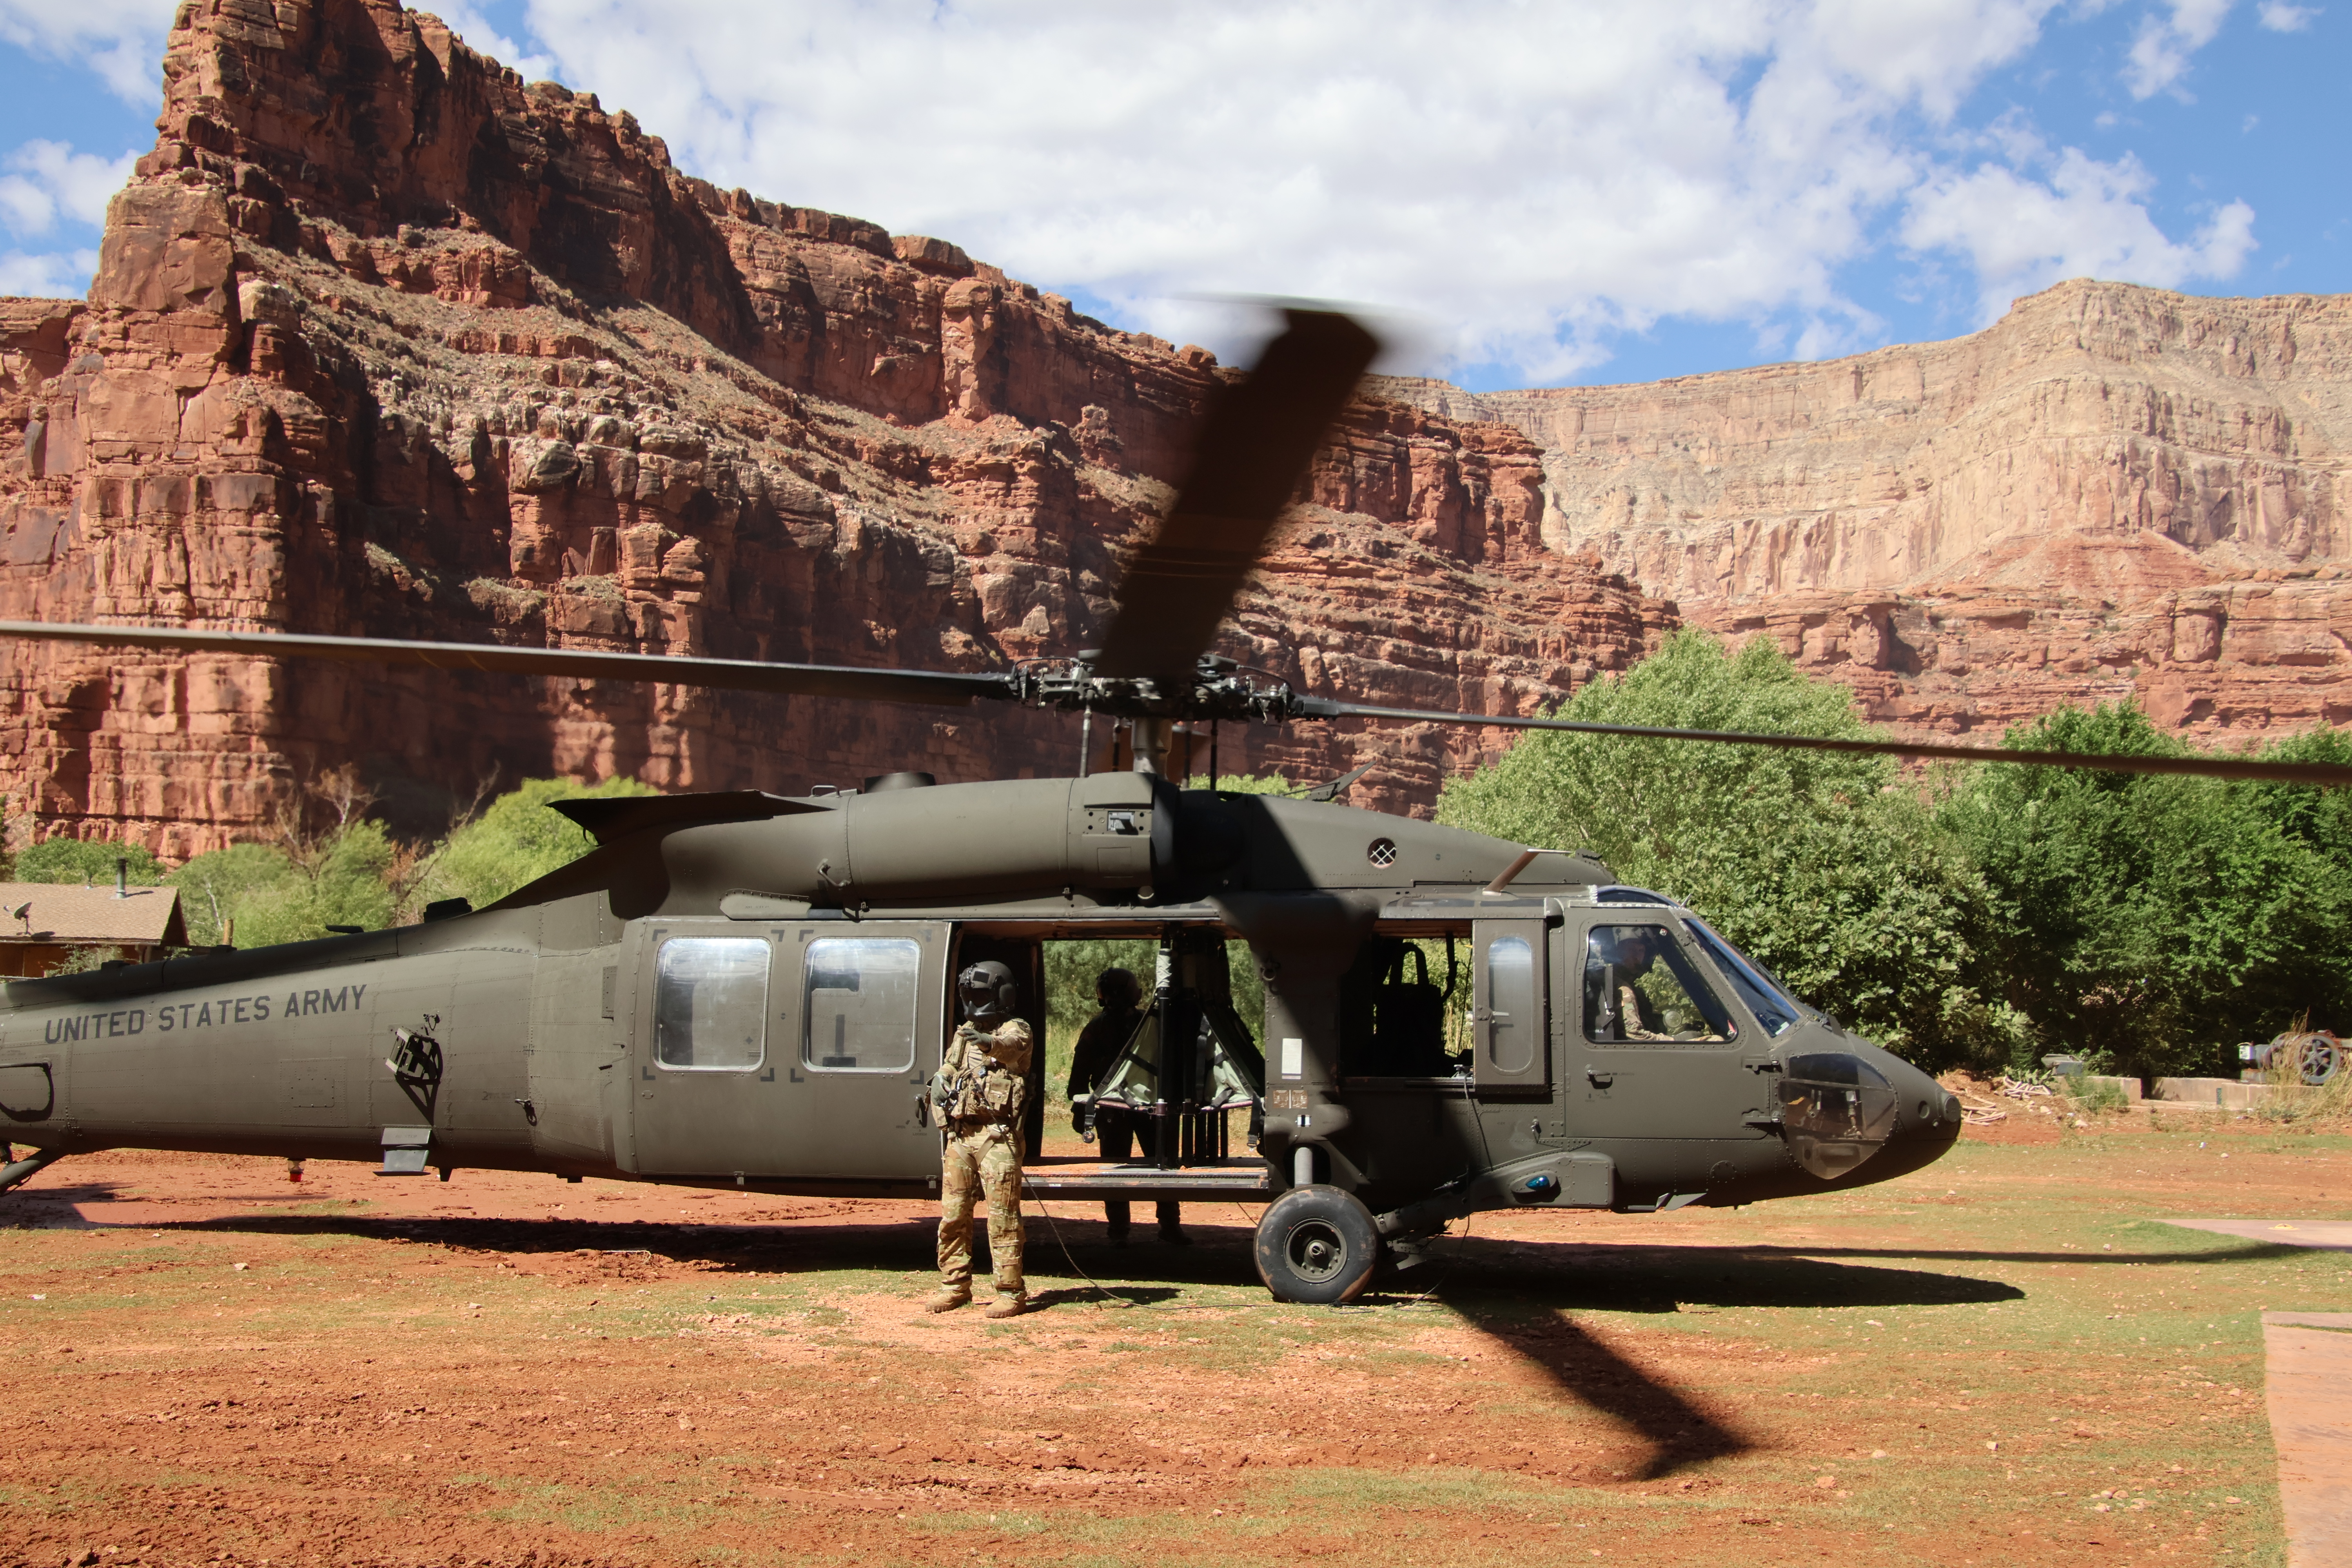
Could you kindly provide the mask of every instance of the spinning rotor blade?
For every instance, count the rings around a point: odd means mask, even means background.
[[[2352,786],[2352,765],[2206,756],[2110,755],[1893,741],[1843,739],[1675,729],[1390,708],[1308,697],[1293,699],[1290,710],[1293,717],[1317,719],[1349,717],[1563,731],[1638,738],[1974,762],[1990,762],[2108,772],[2188,775],[2322,786]]]
[[[1013,698],[1017,690],[1009,678],[991,673],[940,673],[591,650],[437,643],[344,637],[30,622],[0,622],[0,637],[252,657],[297,657],[652,684],[656,683],[904,703],[963,705],[978,698]]]
[[[1206,650],[1318,447],[1378,351],[1378,340],[1350,318],[1334,311],[1286,310],[1287,329],[1272,342],[1249,376],[1217,397],[1199,445],[1195,465],[1168,518],[1130,563],[1118,590],[1118,608],[1094,669],[1111,678],[1188,678]]]

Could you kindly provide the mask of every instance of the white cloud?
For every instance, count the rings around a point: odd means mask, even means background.
[[[1396,0],[1169,0],[1160,7],[1076,7],[1034,0],[526,0],[527,25],[485,0],[440,8],[461,37],[530,76],[560,73],[668,137],[681,164],[722,184],[950,238],[1025,279],[1098,300],[1119,322],[1235,351],[1234,315],[1203,295],[1310,295],[1359,301],[1433,324],[1415,368],[1488,366],[1527,381],[1561,380],[1607,360],[1613,341],[1671,318],[1745,324],[1774,353],[1833,353],[1879,342],[1886,325],[1843,286],[1902,235],[1906,244],[1973,264],[1987,300],[2065,268],[2165,280],[2212,275],[2252,246],[2250,211],[2235,205],[2177,246],[2149,218],[2139,165],[2053,157],[2021,113],[1986,122],[1969,98],[1991,73],[2026,59],[2053,18],[2095,13],[2103,0],[1720,0],[1636,8],[1611,0],[1465,0],[1444,9]],[[126,99],[148,104],[173,0],[0,0],[0,40],[98,68]],[[126,163],[39,142],[0,158],[0,223],[48,256],[9,252],[10,275],[71,281],[62,225],[93,220]],[[2134,47],[2129,77],[2141,97],[2171,86],[2221,24],[2229,0],[2163,0]],[[1939,226],[1969,203],[2017,217],[2014,234],[1970,237]]]
[[[0,0],[0,40],[47,58],[77,61],[95,72],[117,96],[137,108],[152,109],[161,99],[160,58],[177,0],[75,0],[70,4],[58,4],[53,0]]]
[[[1483,0],[1437,7],[1399,0],[1276,0],[1250,9],[1190,0],[1152,6],[1071,6],[1037,0],[875,0],[853,7],[796,0],[753,7],[719,0],[531,0],[531,31],[555,49],[566,78],[665,134],[683,165],[727,185],[951,238],[1024,278],[1105,300],[1122,321],[1181,339],[1210,331],[1215,312],[1172,297],[1205,293],[1305,294],[1382,304],[1447,323],[1438,357],[1556,380],[1605,359],[1607,339],[1672,315],[1738,321],[1789,313],[1801,346],[1850,341],[1872,318],[1839,292],[1836,271],[1874,247],[1874,225],[1936,169],[1929,142],[1988,71],[2030,50],[2057,0],[1694,0],[1659,7],[1587,0],[1533,5]]]
[[[0,251],[0,296],[22,296],[42,298],[71,298],[86,293],[99,258],[94,249],[65,253],[32,254],[11,250]]]
[[[37,139],[22,143],[0,163],[12,172],[0,176],[0,224],[25,237],[47,234],[59,220],[93,226],[102,223],[108,200],[128,181],[138,154],[131,152],[111,160],[73,151],[69,144]]]
[[[553,59],[547,54],[530,51],[512,37],[503,33],[472,5],[460,3],[454,5],[439,5],[431,8],[468,46],[519,71],[527,81],[547,79],[555,69]]]
[[[2190,57],[2215,37],[2233,0],[2170,0],[2168,16],[2152,11],[2143,18],[2128,53],[2125,79],[2135,99],[2144,100],[2168,89],[2179,92],[2175,84],[2188,69]]]
[[[2289,33],[2304,31],[2319,13],[2319,8],[2285,3],[2282,0],[2263,0],[2258,8],[2259,22],[2263,27],[2275,32]]]
[[[1966,256],[1979,277],[1980,321],[1995,320],[2014,298],[2079,275],[2174,289],[2195,280],[2234,277],[2254,247],[2252,207],[2238,200],[2220,208],[2189,241],[2176,244],[2158,228],[2143,202],[2155,181],[2133,156],[2105,163],[2069,147],[2062,153],[2045,182],[1997,164],[1946,174],[1912,197],[1902,229],[1904,242],[1920,250],[1944,250]]]

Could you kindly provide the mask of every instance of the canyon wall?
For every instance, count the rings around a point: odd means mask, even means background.
[[[0,301],[0,616],[329,632],[961,670],[1078,649],[1099,638],[1123,559],[1172,498],[1206,402],[1228,371],[1204,351],[1109,329],[953,246],[692,179],[628,113],[505,68],[392,0],[190,0],[171,31],[157,144],[112,205],[88,300]],[[2207,300],[2078,282],[2022,301],[1996,327],[1957,342],[1642,385],[1473,395],[1434,381],[1375,380],[1334,430],[1221,648],[1317,693],[1419,707],[1522,713],[1639,658],[1676,624],[1773,636],[1807,667],[1851,684],[1865,713],[1913,732],[1985,733],[2062,702],[2136,695],[2167,725],[2227,742],[2352,719],[2352,300]],[[174,858],[264,830],[311,774],[355,758],[405,830],[426,831],[483,777],[628,773],[667,788],[805,788],[908,766],[952,779],[1072,772],[1078,729],[1064,715],[754,698],[684,689],[13,646],[0,648],[0,791],[48,831],[133,837]],[[1501,731],[1346,723],[1224,734],[1224,766],[1319,778],[1377,761],[1358,803],[1424,810],[1442,779],[1507,742]]]
[[[932,668],[975,668],[1089,646],[1107,619],[1120,558],[1167,506],[1220,368],[1206,352],[1109,329],[941,241],[717,188],[680,174],[629,114],[506,69],[393,0],[190,0],[171,31],[158,142],[110,209],[99,271],[86,301],[1,301],[0,616],[429,637]],[[418,830],[484,776],[626,772],[667,788],[805,788],[908,766],[955,778],[1075,771],[1078,727],[1062,715],[752,698],[689,689],[17,646],[0,650],[0,788],[51,830],[132,837],[179,857],[262,829],[310,775],[351,757]],[[1653,647],[1673,614],[1588,557],[1562,557],[1543,544],[1540,450],[1517,429],[1365,397],[1322,450],[1274,556],[1245,595],[1223,650],[1314,691],[1422,706],[1522,711]],[[1224,737],[1224,765],[1322,776],[1381,758],[1355,799],[1407,807],[1501,735],[1339,723]]]
[[[2125,285],[2075,281],[2019,301],[1995,327],[1955,342],[1894,348],[1836,362],[1763,367],[1644,384],[1471,395],[1440,382],[1389,381],[1379,391],[1437,415],[1510,424],[1543,447],[1547,498],[1540,535],[1553,552],[1592,555],[1697,622],[1737,636],[1769,632],[1806,666],[1853,684],[1868,716],[1913,731],[1991,731],[2064,702],[2137,697],[2159,721],[2214,742],[2241,740],[2352,720],[2352,298],[2205,300]]]

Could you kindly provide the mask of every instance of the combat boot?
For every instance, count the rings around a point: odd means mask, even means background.
[[[973,1297],[969,1287],[944,1286],[923,1303],[923,1310],[932,1313],[943,1313],[970,1303]]]
[[[985,1311],[985,1317],[993,1320],[1008,1319],[1030,1310],[1031,1303],[1024,1292],[1016,1291],[1009,1293],[1000,1292],[996,1299]]]

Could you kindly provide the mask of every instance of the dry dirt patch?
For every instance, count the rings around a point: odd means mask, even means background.
[[[591,1563],[1367,1559],[1391,1563],[1664,1561],[1817,1562],[1825,1551],[1939,1563],[2279,1560],[2257,1310],[2340,1307],[2346,1258],[2161,1226],[2164,1214],[2347,1215],[2352,1143],[2210,1118],[2192,1135],[2116,1121],[2029,1145],[1973,1137],[1937,1167],[1885,1187],[1727,1213],[1482,1216],[1441,1258],[1358,1310],[1277,1306],[1249,1277],[1246,1214],[1231,1206],[1190,1215],[1196,1247],[1110,1249],[1097,1214],[1061,1205],[1032,1222],[1031,1263],[1048,1309],[1009,1323],[919,1314],[930,1233],[923,1205],[787,1200],[467,1172],[446,1185],[314,1164],[298,1186],[278,1163],[125,1153],[65,1161],[1,1204],[0,1345],[21,1375],[0,1486],[1,1561]]]

